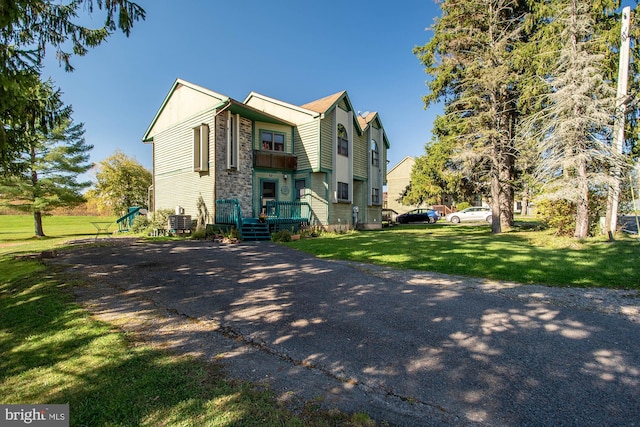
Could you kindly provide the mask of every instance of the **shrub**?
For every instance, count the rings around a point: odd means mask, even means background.
[[[542,221],[550,227],[557,229],[557,234],[564,236],[572,236],[575,228],[576,209],[575,204],[567,200],[563,199],[552,200],[546,199],[541,201],[537,205],[537,214]]]
[[[462,202],[456,205],[457,212],[458,211],[460,211],[470,207],[472,207],[471,203],[467,202]]]
[[[277,242],[290,242],[291,240],[291,232],[288,230],[282,230],[271,234],[273,235],[272,236],[272,241]]]
[[[151,223],[151,222],[147,216],[143,215],[138,215],[138,216],[134,218],[132,225],[131,230],[134,233],[142,233],[146,231],[149,227]]]

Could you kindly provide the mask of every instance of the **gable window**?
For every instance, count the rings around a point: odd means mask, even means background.
[[[349,187],[348,183],[340,182],[337,183],[338,186],[337,191],[337,199],[341,201],[348,201],[349,199]]]
[[[199,172],[208,171],[209,153],[209,128],[207,124],[201,124],[200,126],[193,128],[193,171]]]
[[[381,204],[380,203],[380,189],[378,188],[372,188],[372,195],[371,193],[372,199],[372,204],[377,205]]]
[[[235,115],[228,111],[227,120],[227,169],[238,169],[239,157],[239,124],[240,120],[239,115],[235,114]]]
[[[295,195],[296,199],[304,198],[305,194],[306,182],[304,179],[297,179],[299,180],[295,180]]]
[[[372,139],[371,142],[371,158],[372,166],[377,167],[379,166],[379,154],[378,145],[374,139]]]
[[[337,150],[338,154],[348,157],[349,153],[349,143],[348,134],[345,127],[341,124],[338,124],[338,131]]]
[[[261,136],[262,150],[267,150],[284,152],[285,135],[280,133],[262,131]]]

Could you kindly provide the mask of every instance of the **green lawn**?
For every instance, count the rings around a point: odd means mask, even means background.
[[[527,284],[543,284],[559,286],[598,287],[640,289],[640,241],[620,234],[613,244],[602,238],[594,238],[579,242],[554,236],[552,231],[514,231],[493,236],[488,225],[456,225],[440,223],[435,225],[403,225],[377,231],[364,231],[341,234],[324,234],[317,238],[305,239],[288,244],[322,258],[341,259],[378,264],[403,269],[412,269],[512,281]]]

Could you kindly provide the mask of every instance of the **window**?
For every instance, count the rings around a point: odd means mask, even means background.
[[[338,140],[337,145],[338,143],[337,150],[338,154],[348,157],[349,153],[349,141],[347,132],[345,127],[341,123],[338,126]]]
[[[340,182],[338,182],[337,194],[337,198],[338,200],[347,201],[349,200],[349,187],[348,183]]]
[[[239,161],[238,149],[239,145],[239,121],[240,123],[239,115],[235,115],[228,111],[227,120],[227,169],[237,169]]]
[[[271,132],[266,132],[262,131],[261,134],[262,150],[267,150],[284,152],[284,148],[285,138],[284,134]]]
[[[295,180],[295,195],[296,199],[299,199],[305,196],[306,181],[303,179],[297,179],[299,180]]]
[[[193,128],[193,170],[199,172],[208,171],[209,153],[209,127],[205,124],[201,124],[200,126]]]
[[[371,139],[371,158],[372,166],[377,167],[379,166],[379,155],[378,146],[375,140]]]
[[[380,203],[380,189],[378,188],[372,188],[372,204],[377,205],[381,204]]]

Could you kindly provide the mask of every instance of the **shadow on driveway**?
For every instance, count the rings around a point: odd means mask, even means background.
[[[78,289],[80,298],[99,311],[125,326],[136,315],[147,316],[147,329],[173,349],[225,361],[230,375],[270,385],[282,400],[314,399],[349,412],[364,411],[375,419],[398,425],[636,425],[640,411],[640,326],[623,318],[528,300],[507,298],[498,290],[484,290],[466,284],[479,279],[458,278],[434,274],[377,269],[353,263],[321,260],[287,247],[270,243],[223,245],[208,242],[185,241],[79,248],[52,261],[66,264],[89,279],[90,286]]]

